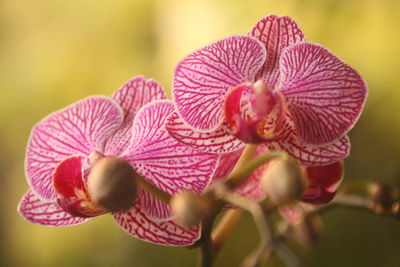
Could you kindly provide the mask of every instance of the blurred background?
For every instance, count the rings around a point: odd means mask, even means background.
[[[369,84],[370,92],[365,111],[350,135],[353,147],[351,155],[346,161],[346,180],[367,179],[384,181],[400,187],[400,32],[400,0],[254,0],[239,1],[225,0],[116,0],[112,1],[92,0],[41,0],[35,1],[13,0],[0,0],[0,188],[1,192],[0,247],[0,266],[194,266],[197,251],[153,245],[132,238],[118,228],[110,216],[101,216],[85,224],[69,228],[50,228],[29,224],[16,213],[17,202],[28,188],[24,175],[24,156],[26,143],[32,126],[46,115],[86,96],[96,94],[109,95],[129,78],[140,74],[158,79],[169,91],[175,64],[191,51],[232,34],[245,34],[257,20],[269,14],[289,15],[301,26],[308,40],[324,45],[360,72]],[[400,222],[390,218],[381,218],[363,211],[340,209],[324,214],[326,233],[312,249],[300,251],[312,266],[400,266]],[[244,217],[218,258],[217,266],[236,266],[253,247],[258,240],[250,217]]]

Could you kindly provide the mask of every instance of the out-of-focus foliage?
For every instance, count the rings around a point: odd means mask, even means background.
[[[16,208],[19,199],[28,187],[24,178],[24,151],[31,127],[44,116],[88,95],[97,94],[109,95],[128,78],[140,74],[158,79],[169,91],[174,65],[186,54],[218,39],[234,34],[245,34],[256,21],[267,14],[285,14],[294,18],[305,32],[308,40],[323,44],[361,73],[369,83],[370,93],[365,112],[351,134],[353,148],[351,156],[346,162],[346,179],[371,179],[385,181],[400,186],[400,53],[399,47],[400,2],[395,0],[255,0],[239,1],[217,0],[150,0],[80,1],[42,0],[38,1],[2,0],[0,4],[0,87],[0,187],[2,191],[0,230],[0,266],[192,266],[196,259],[194,250],[156,246],[133,239],[114,225],[110,216],[102,216],[84,225],[62,229],[47,228],[30,224],[17,215]],[[314,249],[301,252],[314,266],[397,266],[400,262],[400,222],[359,211],[338,210],[325,215],[326,233]],[[217,266],[235,266],[257,241],[253,224],[245,217],[218,259]]]

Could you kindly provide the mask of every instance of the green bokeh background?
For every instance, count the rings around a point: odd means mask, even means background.
[[[44,116],[73,102],[92,94],[109,95],[130,77],[141,74],[158,79],[169,91],[175,64],[190,51],[232,34],[245,34],[257,20],[268,14],[284,14],[293,17],[304,31],[308,39],[330,48],[337,55],[360,72],[369,84],[370,92],[364,114],[350,135],[352,142],[352,154],[346,161],[346,179],[374,179],[400,186],[400,89],[400,30],[400,0],[248,0],[244,1],[220,0],[113,0],[68,0],[0,0],[0,141],[0,188],[1,192],[0,247],[0,266],[194,266],[197,251],[153,245],[132,238],[118,228],[110,216],[101,216],[85,224],[68,228],[50,228],[29,224],[16,213],[17,203],[28,187],[24,177],[24,151],[31,127]],[[324,214],[326,233],[312,249],[300,250],[311,266],[400,266],[400,222],[390,218],[381,218],[365,212],[340,209]],[[236,266],[258,241],[251,218],[244,217],[218,258],[217,266]]]

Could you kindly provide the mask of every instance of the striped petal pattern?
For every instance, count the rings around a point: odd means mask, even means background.
[[[257,75],[257,79],[262,79],[270,89],[275,89],[280,77],[279,64],[279,59],[284,49],[293,44],[303,41],[305,38],[303,33],[296,23],[290,17],[284,16],[269,15],[258,21],[254,27],[250,30],[249,35],[255,37],[263,43],[267,52],[267,57],[261,70]]]
[[[143,107],[137,115],[134,121],[132,129],[133,130],[132,143],[124,157],[134,168],[139,174],[159,188],[171,194],[173,194],[183,189],[187,189],[199,193],[203,191],[208,185],[210,181],[218,160],[218,155],[214,154],[208,154],[191,148],[180,143],[170,136],[163,126],[166,118],[174,111],[174,106],[171,101],[165,100],[159,100]],[[164,210],[160,210],[153,213],[163,214],[167,212]]]
[[[266,56],[264,46],[257,40],[248,36],[232,36],[195,51],[182,60],[176,67],[173,84],[173,94],[178,110],[178,112],[185,122],[195,129],[203,131],[209,131],[217,129],[222,123],[223,119],[223,104],[225,95],[229,89],[241,83],[254,80],[256,74],[263,65]]]
[[[87,155],[92,151],[103,151],[104,141],[119,128],[123,120],[123,114],[121,108],[111,99],[104,97],[89,97],[74,104],[62,110],[49,115],[37,124],[33,129],[28,143],[26,155],[26,173],[28,181],[35,192],[45,199],[52,199],[56,197],[56,193],[51,182],[52,173],[56,165],[65,158],[75,154],[83,154]]]
[[[274,142],[270,142],[265,144],[269,150],[273,151],[276,150],[283,150],[290,154],[294,158],[302,164],[307,165],[323,165],[330,164],[337,161],[345,158],[349,155],[350,149],[350,142],[347,136],[344,137],[332,144],[325,146],[318,147],[314,146],[304,145],[299,139],[296,134],[292,134],[285,139]]]
[[[144,190],[140,190],[138,194],[138,200],[141,207],[144,207],[143,211],[149,219],[154,220],[152,221],[160,222],[164,221],[171,220],[173,216],[170,206],[156,197],[149,193]]]
[[[33,223],[48,226],[60,227],[63,226],[70,226],[79,224],[85,222],[89,220],[89,218],[74,217],[59,207],[55,201],[49,201],[43,200],[37,195],[33,191],[29,190],[23,197],[20,202],[18,208],[18,212],[27,220]]]
[[[302,43],[291,46],[283,53],[280,61],[281,77],[280,89],[286,98],[288,108],[294,120],[299,138],[304,143],[314,145],[324,145],[338,141],[341,138],[351,129],[359,117],[365,102],[367,94],[367,88],[366,84],[360,75],[353,69],[335,56],[325,48],[319,45],[308,43]]]
[[[141,107],[150,102],[155,100],[166,99],[166,96],[163,87],[158,82],[153,79],[147,79],[142,76],[136,76],[125,83],[114,93],[112,97],[121,107],[124,113],[124,120],[123,124],[117,132],[107,140],[104,151],[107,155],[118,155],[123,153],[130,143],[132,133],[131,128],[133,120],[136,114]]]
[[[178,141],[184,144],[199,150],[210,153],[228,153],[239,150],[246,145],[241,141],[229,133],[226,125],[224,124],[215,130],[210,132],[201,132],[194,130],[180,119],[179,115],[176,113],[172,113],[166,120],[165,126],[169,134]]]
[[[114,218],[118,225],[128,233],[140,239],[151,243],[175,246],[186,246],[191,245],[200,238],[200,228],[198,227],[186,229],[178,225],[171,221],[159,222],[155,222],[147,217],[140,205],[136,204],[131,210],[113,214]]]

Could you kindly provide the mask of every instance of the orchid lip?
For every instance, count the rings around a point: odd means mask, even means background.
[[[286,108],[284,102],[284,96],[278,92],[272,92],[260,79],[253,84],[247,83],[243,83],[231,89],[225,99],[224,107],[225,115],[225,119],[232,135],[246,143],[262,143],[276,141],[285,138],[288,134],[282,131],[286,112]]]

